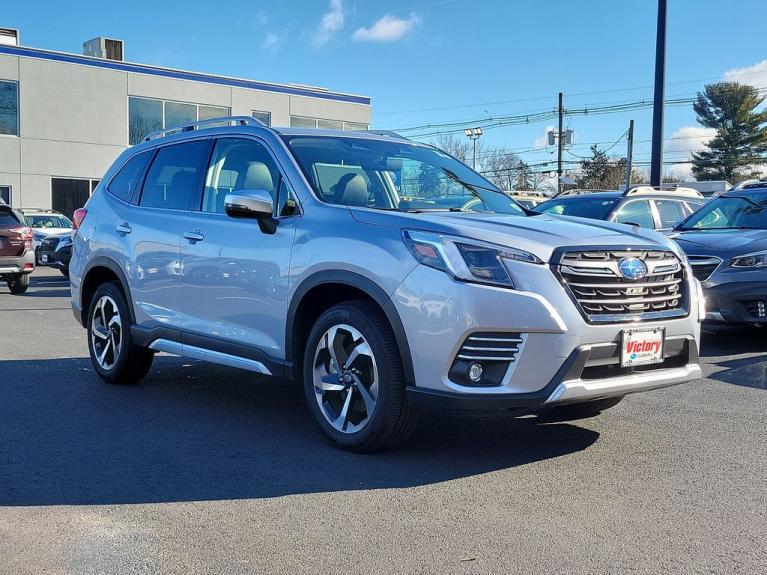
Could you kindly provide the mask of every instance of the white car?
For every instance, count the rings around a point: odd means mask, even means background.
[[[54,210],[39,208],[25,208],[18,210],[23,216],[26,225],[32,229],[33,239],[33,245],[36,255],[36,257],[42,241],[47,237],[72,232],[73,227],[72,222],[64,215]]]

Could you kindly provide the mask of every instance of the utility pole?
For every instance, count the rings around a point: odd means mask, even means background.
[[[563,132],[563,93],[560,91],[558,99],[558,136],[557,140],[558,148],[557,171],[557,193],[559,194],[562,190],[561,178],[563,174],[562,163],[563,147],[564,143]]]
[[[626,182],[625,186],[627,191],[630,187],[631,183],[633,151],[633,144],[634,122],[633,118],[630,122],[628,131],[627,146],[627,157],[626,178]]]
[[[662,182],[663,150],[663,133],[665,78],[665,51],[667,0],[658,0],[658,7],[656,45],[656,54],[653,113],[652,147],[650,181],[651,186],[660,186]]]

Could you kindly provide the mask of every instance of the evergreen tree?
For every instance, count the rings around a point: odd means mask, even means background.
[[[692,154],[692,173],[699,180],[726,180],[734,182],[754,176],[754,165],[767,161],[767,110],[755,111],[765,99],[755,87],[734,82],[721,82],[705,86],[704,92],[698,93],[697,100],[693,105],[699,124],[716,130],[716,134],[707,144],[707,149]]]

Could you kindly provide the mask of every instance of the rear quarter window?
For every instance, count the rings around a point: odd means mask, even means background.
[[[136,189],[140,186],[142,176],[145,168],[152,155],[153,151],[149,150],[133,156],[119,171],[112,179],[107,188],[110,194],[126,202],[130,202]]]

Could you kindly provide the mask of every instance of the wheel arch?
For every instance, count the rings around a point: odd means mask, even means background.
[[[117,281],[120,285],[127,302],[129,311],[131,324],[135,324],[136,318],[128,282],[124,272],[114,260],[104,256],[99,256],[91,260],[85,268],[80,285],[80,310],[82,325],[87,325],[87,315],[91,299],[100,285],[107,281]]]
[[[387,319],[397,342],[406,384],[414,386],[415,382],[412,358],[405,330],[394,304],[383,288],[372,280],[358,273],[340,270],[325,270],[313,274],[302,281],[293,293],[288,310],[286,321],[285,346],[286,372],[289,377],[296,378],[301,372],[303,351],[306,339],[315,321],[324,310],[338,303],[355,299],[366,299],[377,305],[382,311]]]

